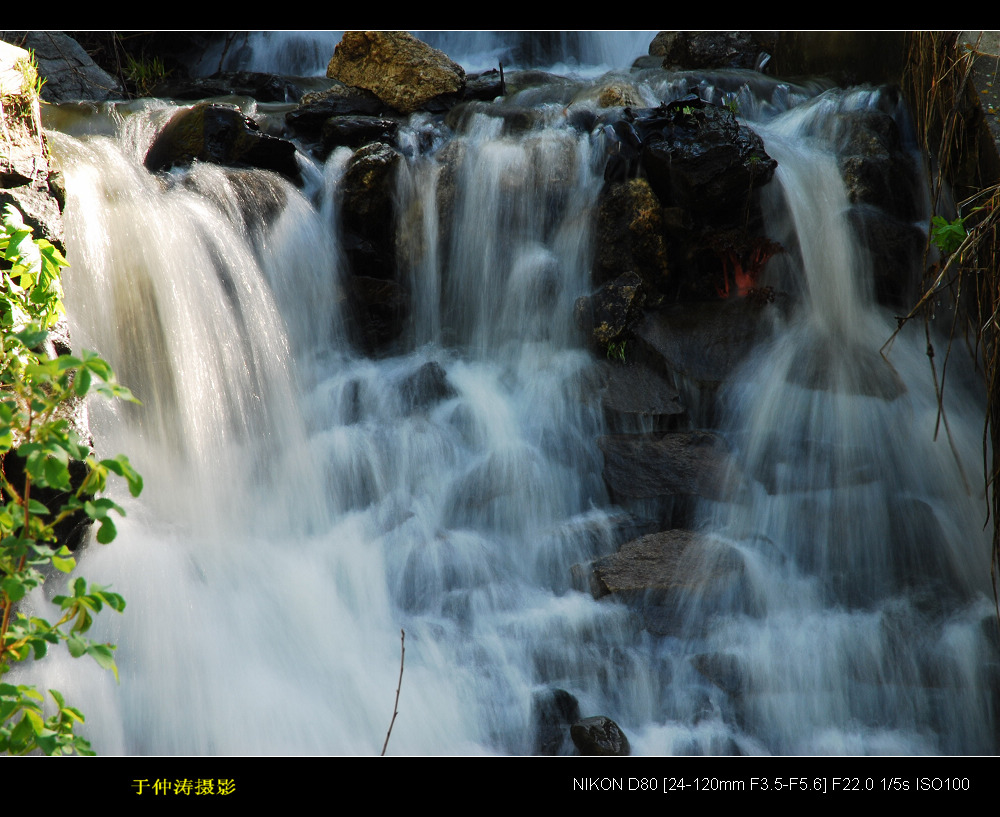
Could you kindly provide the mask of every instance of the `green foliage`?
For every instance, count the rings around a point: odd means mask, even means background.
[[[627,341],[623,340],[616,342],[608,342],[606,353],[608,359],[618,360],[619,362],[624,363],[626,359],[626,345]]]
[[[932,220],[931,233],[931,241],[940,251],[946,255],[953,253],[959,248],[966,238],[967,230],[964,224],[964,218],[959,217],[950,222],[941,216],[934,216]]]
[[[95,616],[106,606],[121,613],[126,601],[105,587],[88,584],[82,576],[74,579],[66,594],[53,597],[61,616],[54,622],[16,610],[20,602],[54,572],[68,574],[77,566],[72,552],[58,541],[58,525],[83,514],[99,525],[96,538],[103,544],[115,539],[114,515],[124,515],[124,510],[109,498],[97,498],[112,473],[125,480],[133,497],[142,491],[142,479],[124,456],[97,461],[68,418],[73,404],[91,394],[134,400],[129,391],[117,383],[109,364],[91,352],[51,358],[39,353],[51,327],[63,313],[59,271],[68,264],[58,249],[45,239],[35,239],[18,211],[8,204],[0,224],[0,335],[0,639],[0,676],[16,662],[44,658],[50,647],[64,642],[73,658],[87,655],[117,676],[113,645],[91,641],[86,636]],[[93,754],[87,742],[72,730],[85,718],[56,691],[49,690],[56,712],[46,717],[43,695],[31,686],[0,683],[0,752],[24,754],[38,750],[46,754]],[[86,463],[86,476],[74,483],[70,465],[74,461]],[[39,494],[58,505],[51,508],[39,499]]]
[[[130,54],[125,53],[126,63],[124,68],[125,78],[134,90],[137,96],[142,97],[149,96],[155,86],[167,76],[167,72],[161,58],[157,56],[151,59],[145,57],[135,58]]]

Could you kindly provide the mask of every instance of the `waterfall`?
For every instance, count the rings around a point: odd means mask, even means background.
[[[848,220],[849,201],[831,145],[817,134],[832,132],[837,115],[853,105],[879,103],[864,93],[829,94],[759,128],[769,152],[779,163],[767,232],[797,250],[804,280],[803,301],[771,343],[760,346],[729,385],[724,400],[727,430],[741,473],[753,477],[747,494],[730,503],[704,503],[702,525],[719,537],[717,550],[705,556],[707,563],[738,563],[738,587],[722,604],[688,601],[688,648],[710,675],[739,687],[739,715],[732,714],[732,699],[719,705],[771,751],[783,754],[996,752],[994,664],[971,659],[995,651],[989,635],[994,624],[987,572],[990,532],[984,529],[985,492],[976,459],[981,456],[981,397],[968,366],[955,373],[944,395],[950,431],[937,433],[938,409],[922,330],[909,326],[881,357],[880,348],[896,327],[893,316],[873,303],[872,263]]]
[[[871,264],[845,215],[848,203],[823,122],[824,106],[862,103],[828,94],[809,102],[786,89],[746,108],[780,167],[766,201],[767,233],[790,250],[770,266],[768,283],[792,294],[795,305],[725,386],[719,414],[745,489],[698,509],[705,577],[724,571],[733,583],[680,598],[680,632],[653,636],[633,608],[581,592],[572,576],[631,537],[636,522],[610,504],[601,476],[602,411],[590,394],[595,361],[572,327],[573,301],[590,290],[593,220],[606,157],[602,131],[575,127],[562,104],[543,106],[537,128],[511,136],[499,119],[477,114],[455,135],[434,130],[433,150],[407,150],[397,185],[399,267],[412,297],[411,316],[397,351],[375,359],[358,354],[347,339],[340,295],[347,275],[339,234],[339,184],[347,156],[335,151],[305,192],[271,174],[200,165],[156,179],[141,168],[141,155],[169,108],[131,113],[113,135],[51,136],[68,178],[66,299],[75,343],[105,356],[143,405],[91,407],[91,420],[100,453],[127,453],[147,482],[141,499],[117,498],[128,512],[111,547],[89,546],[79,572],[125,596],[125,614],[100,616],[99,637],[117,643],[121,685],[99,669],[57,654],[29,670],[87,714],[84,732],[101,754],[378,754],[385,739],[400,669],[400,630],[406,630],[405,667],[391,754],[532,754],[541,709],[568,691],[585,715],[611,716],[639,754],[995,753],[996,644],[990,641],[989,552],[981,478],[981,399],[956,358],[945,395],[950,435],[934,433],[938,411],[920,332],[903,331],[884,358],[879,351],[895,325],[870,292]],[[686,92],[683,81],[648,80],[643,97],[672,99]],[[403,143],[437,127],[417,114],[402,132]]]

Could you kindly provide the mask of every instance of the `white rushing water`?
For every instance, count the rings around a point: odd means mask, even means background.
[[[531,703],[564,688],[579,700],[582,715],[607,714],[622,726],[637,753],[971,753],[996,751],[987,541],[981,480],[981,402],[956,371],[948,390],[949,425],[961,467],[942,431],[935,440],[936,403],[920,334],[897,338],[886,363],[878,352],[895,324],[871,302],[869,261],[856,249],[836,164],[805,106],[759,126],[780,171],[770,187],[769,234],[799,252],[772,267],[772,284],[796,291],[798,305],[770,343],[755,349],[722,398],[725,429],[752,493],[701,508],[700,524],[720,545],[705,557],[739,564],[735,590],[685,599],[683,637],[653,638],[631,609],[571,589],[571,568],[616,550],[622,518],[607,502],[595,440],[601,429],[599,406],[581,397],[592,361],[572,327],[573,302],[590,289],[591,225],[606,156],[600,134],[579,132],[554,105],[546,126],[520,136],[501,136],[498,120],[479,117],[451,145],[452,221],[440,226],[441,152],[410,157],[399,179],[399,209],[408,219],[401,249],[414,304],[404,352],[375,360],[355,354],[344,339],[336,193],[346,156],[336,152],[321,171],[325,185],[308,196],[271,174],[200,166],[162,181],[142,170],[140,159],[163,112],[130,116],[120,138],[52,136],[69,188],[67,296],[76,344],[105,355],[144,405],[91,408],[100,452],[127,452],[147,481],[110,547],[90,546],[80,572],[127,597],[124,616],[102,615],[100,634],[117,644],[121,680],[67,657],[43,661],[45,680],[88,714],[86,733],[101,754],[378,754],[385,739],[399,671],[400,629],[406,632],[405,675],[389,751],[396,754],[527,754],[536,750]]]

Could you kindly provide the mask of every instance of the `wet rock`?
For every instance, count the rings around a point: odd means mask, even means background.
[[[926,236],[923,230],[912,221],[903,221],[880,209],[869,205],[856,205],[849,210],[848,217],[871,255],[876,295],[880,303],[896,309],[908,310],[914,301],[916,281],[914,271],[921,268],[926,242]]]
[[[152,172],[164,171],[174,167],[185,166],[196,160],[232,167],[254,167],[277,172],[294,182],[301,183],[301,177],[295,156],[295,147],[292,143],[262,133],[255,122],[241,113],[235,106],[212,103],[202,103],[175,113],[154,141],[145,158],[145,166]]]
[[[641,105],[642,97],[636,86],[630,83],[619,81],[605,83],[597,89],[597,105],[602,108],[615,107],[635,107]]]
[[[594,716],[574,723],[571,728],[571,735],[573,742],[582,755],[589,756],[628,756],[630,752],[630,745],[626,736],[615,722],[604,716]]]
[[[398,129],[398,123],[388,118],[364,115],[348,115],[328,118],[323,124],[321,134],[323,155],[327,155],[339,147],[359,148],[369,143],[380,142],[396,148],[396,136]]]
[[[503,135],[513,135],[527,132],[537,128],[545,121],[540,109],[508,104],[501,105],[478,101],[472,101],[457,105],[449,111],[445,118],[445,123],[456,132],[461,133],[467,132],[475,117],[482,116],[503,121]]]
[[[638,362],[617,363],[601,362],[599,375],[602,385],[600,389],[602,406],[606,414],[623,419],[655,421],[683,414],[685,410],[681,404],[678,391],[666,378],[644,363]]]
[[[633,272],[627,272],[606,283],[594,295],[579,297],[574,306],[574,318],[578,327],[583,330],[598,347],[602,349],[628,335],[641,318],[641,310],[645,300],[639,276]]]
[[[876,481],[884,474],[871,450],[854,446],[836,445],[827,441],[786,437],[775,434],[761,442],[753,459],[753,465],[748,468],[754,478],[763,484],[767,492],[772,495],[868,484]]]
[[[264,72],[242,71],[215,72],[211,77],[173,79],[169,77],[154,88],[153,93],[159,97],[166,97],[178,100],[202,100],[207,98],[234,95],[249,96],[259,102],[289,102],[298,101],[303,95],[301,88],[286,77]]]
[[[906,386],[890,362],[876,350],[867,349],[842,337],[823,337],[802,344],[796,353],[796,364],[788,373],[788,381],[812,390],[872,397],[891,402],[907,392]],[[851,360],[849,365],[832,366],[828,364],[828,351],[834,343],[839,348],[846,359]]]
[[[505,94],[505,83],[499,70],[492,69],[487,71],[467,76],[463,94],[463,98],[467,100],[492,101]]]
[[[447,374],[442,366],[435,361],[428,361],[413,373],[405,378],[401,385],[400,390],[404,405],[407,411],[422,410],[433,404],[454,397],[457,393],[448,380]]]
[[[731,68],[754,69],[761,60],[761,52],[773,53],[777,42],[777,34],[773,32],[749,31],[660,31],[649,46],[649,55],[662,57],[664,67],[677,67],[685,69],[708,69]]]
[[[604,478],[614,498],[647,498],[682,495],[718,500],[729,499],[740,483],[733,469],[728,447],[720,435],[707,431],[669,432],[659,437],[626,434],[604,435],[598,439],[598,445],[604,456]]]
[[[842,114],[837,118],[833,136],[840,156],[840,165],[851,202],[876,206],[900,220],[911,221],[921,216],[917,204],[923,200],[923,194],[918,185],[919,175],[914,157],[904,148],[896,120],[888,113],[880,111],[860,111]]]
[[[614,279],[625,273],[635,273],[642,281],[648,298],[664,290],[668,273],[668,258],[664,234],[665,226],[660,202],[646,179],[631,179],[626,182],[608,185],[600,196],[595,237],[596,246],[593,279],[598,284]]]
[[[395,274],[395,191],[396,175],[401,156],[394,148],[381,141],[363,146],[352,157],[342,180],[342,208],[344,229],[352,235],[345,238],[345,248],[354,273],[391,279]]]
[[[552,756],[570,754],[572,745],[570,731],[572,724],[580,720],[580,712],[578,700],[564,689],[553,688],[536,692],[532,698],[532,720],[535,729],[534,750],[535,755]]]
[[[381,350],[401,336],[409,312],[410,299],[406,290],[396,281],[353,275],[348,282],[348,295],[358,330],[361,346],[366,352],[371,353]]]
[[[367,89],[384,102],[404,114],[412,113],[442,94],[459,94],[465,86],[465,71],[441,52],[418,40],[407,32],[397,31],[350,31],[345,33],[328,66],[327,75],[352,86]]]
[[[644,320],[635,330],[636,341],[644,346],[644,351],[668,371],[711,389],[720,385],[743,359],[757,341],[769,331],[769,310],[778,309],[776,305],[758,304],[745,299],[730,299],[722,301],[685,304],[647,313]]]
[[[348,86],[337,82],[333,87],[325,91],[307,94],[297,108],[285,114],[285,122],[295,133],[308,138],[316,138],[320,136],[324,125],[331,117],[348,116],[368,116],[383,117],[393,110],[369,91]]]
[[[706,678],[729,695],[736,696],[742,695],[748,690],[749,682],[745,665],[737,656],[723,653],[698,654],[691,659],[695,668]]]
[[[759,136],[748,127],[739,123],[730,110],[705,103],[696,97],[688,97],[659,108],[638,113],[634,126],[642,141],[641,164],[653,190],[664,205],[682,206],[702,223],[715,226],[735,226],[745,222],[752,191],[770,182],[777,164],[766,152]]]
[[[652,591],[673,591],[697,586],[703,579],[696,571],[700,561],[690,549],[705,548],[709,539],[693,531],[675,529],[646,535],[623,544],[619,551],[593,562],[591,591],[596,599],[609,595],[640,595]]]

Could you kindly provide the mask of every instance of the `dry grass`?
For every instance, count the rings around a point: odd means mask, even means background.
[[[909,315],[899,319],[900,325],[916,318],[922,318],[939,406],[939,419],[950,439],[942,399],[953,341],[966,339],[982,364],[987,391],[987,401],[983,440],[984,477],[989,500],[985,524],[993,523],[991,573],[996,602],[1000,577],[1000,488],[1000,278],[998,273],[1000,202],[1000,179],[996,166],[996,152],[972,80],[973,67],[980,49],[960,49],[955,32],[917,32],[910,36],[904,90],[911,103],[919,138],[932,164],[929,173],[933,210],[948,219],[963,216],[968,235],[957,249],[934,263],[929,239],[925,255],[923,293]],[[951,311],[952,325],[946,349],[940,357],[940,370],[930,330],[931,320],[944,306]],[[958,200],[957,213],[949,213],[948,190]]]

